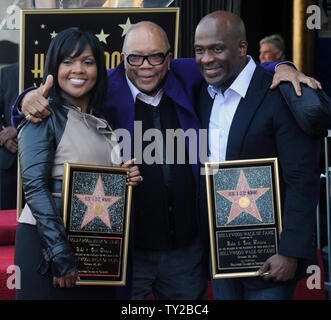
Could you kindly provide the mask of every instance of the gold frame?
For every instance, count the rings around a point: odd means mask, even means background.
[[[124,286],[126,281],[126,273],[128,257],[129,236],[130,224],[132,193],[132,186],[126,186],[126,196],[125,209],[123,221],[124,228],[123,231],[122,255],[121,264],[120,280],[115,281],[103,280],[91,280],[83,279],[77,282],[78,285],[99,285],[120,286]],[[68,208],[69,197],[72,193],[70,189],[71,177],[72,177],[71,172],[80,170],[84,170],[89,173],[124,173],[128,172],[129,168],[117,167],[99,166],[78,164],[64,163],[64,169],[62,185],[63,220],[66,229],[68,229],[67,223],[69,207]],[[111,238],[108,236],[96,236],[86,235],[85,238]],[[116,233],[112,238],[122,237]],[[80,275],[81,278],[84,278],[84,275]]]
[[[217,162],[209,162],[205,163],[206,184],[207,192],[208,217],[210,237],[211,260],[212,266],[212,273],[213,279],[249,277],[254,277],[258,268],[254,271],[232,272],[226,272],[222,273],[218,271],[217,264],[218,264],[217,251],[215,243],[218,243],[215,239],[216,233],[216,228],[217,222],[213,221],[215,216],[213,199],[215,199],[214,195],[212,195],[212,183],[211,175],[213,175],[212,169],[216,167],[220,169],[223,167],[227,168],[239,169],[249,165],[249,168],[253,168],[265,165],[266,166],[270,165],[271,173],[271,185],[275,184],[272,193],[275,198],[273,205],[275,216],[275,208],[277,213],[276,220],[274,226],[278,232],[276,242],[278,244],[282,228],[281,209],[280,195],[279,176],[278,177],[279,172],[277,158],[266,158],[264,159],[240,160]],[[252,230],[257,229],[261,226],[272,225],[269,223],[267,224],[260,224],[254,227],[252,225],[242,225],[243,229],[239,229],[246,232],[247,226]],[[229,227],[223,227],[224,231],[231,231]],[[231,229],[236,230],[233,226]]]

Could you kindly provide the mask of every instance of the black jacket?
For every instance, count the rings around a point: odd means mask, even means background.
[[[56,203],[54,198],[51,194],[54,182],[50,180],[55,152],[63,134],[67,121],[67,116],[68,110],[60,107],[50,107],[51,115],[39,124],[34,124],[25,120],[20,125],[18,129],[19,154],[20,168],[25,199],[31,210],[34,217],[37,221],[37,228],[42,240],[43,246],[43,260],[40,266],[39,270],[43,275],[51,266],[53,275],[58,277],[67,274],[76,268],[75,260],[71,252],[71,247],[67,239],[66,232],[63,224],[60,207],[62,203]],[[33,145],[30,141],[34,141]]]
[[[300,128],[311,137],[324,137],[328,135],[327,129],[331,128],[331,100],[324,91],[319,90],[315,90],[305,85],[301,85],[302,93],[302,98],[297,96],[293,87],[290,83],[284,82],[279,85],[280,91]]]

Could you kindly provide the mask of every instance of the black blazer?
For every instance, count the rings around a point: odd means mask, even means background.
[[[283,229],[279,245],[279,254],[299,258],[300,261],[316,260],[316,249],[314,245],[314,227],[315,211],[319,198],[320,177],[319,162],[319,152],[320,144],[318,139],[306,135],[298,126],[279,89],[269,90],[272,80],[272,76],[261,68],[257,66],[247,92],[246,97],[241,100],[235,113],[230,129],[225,160],[235,160],[277,157],[279,162],[283,223]],[[202,128],[208,129],[210,116],[213,102],[207,91],[206,85],[201,92],[197,107],[197,112],[200,119]],[[205,179],[201,178],[201,188],[200,203],[202,217],[207,214],[205,187]],[[301,268],[301,272],[306,270]]]
[[[19,78],[19,70],[18,63],[17,63],[1,68],[0,70],[0,131],[2,130],[2,126],[11,126],[11,108],[18,94]],[[0,147],[0,169],[9,169],[14,163],[16,161],[17,155],[12,153],[4,147]]]

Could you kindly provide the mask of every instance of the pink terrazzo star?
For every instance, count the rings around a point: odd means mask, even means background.
[[[106,226],[112,229],[112,227],[109,216],[108,209],[110,207],[118,201],[122,197],[118,196],[106,196],[104,193],[104,189],[101,178],[100,174],[94,191],[92,195],[86,194],[76,194],[77,198],[81,200],[87,207],[82,224],[81,225],[81,229],[87,224],[94,219],[97,218],[101,219]]]
[[[227,199],[232,202],[231,208],[227,223],[228,224],[243,212],[245,211],[260,221],[262,220],[260,213],[256,205],[256,200],[261,197],[264,193],[271,188],[260,188],[252,189],[249,185],[245,176],[243,170],[241,170],[236,189],[234,190],[227,190],[217,191],[217,193],[221,195]]]

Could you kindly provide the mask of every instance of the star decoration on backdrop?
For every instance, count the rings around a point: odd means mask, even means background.
[[[35,45],[38,45],[39,43],[38,39],[37,41],[36,39],[34,42]]]
[[[123,30],[121,37],[125,36],[128,31],[130,28],[130,27],[134,25],[135,24],[131,24],[130,18],[127,18],[127,20],[125,24],[119,24],[118,26],[122,28]]]
[[[258,209],[255,201],[260,198],[260,197],[271,188],[255,188],[257,189],[250,188],[244,173],[241,169],[236,189],[234,190],[227,190],[217,191],[217,193],[224,197],[232,202],[231,208],[227,223],[228,224],[237,217],[244,211],[257,219],[262,222],[262,218]]]
[[[97,218],[101,219],[104,224],[109,228],[112,229],[112,227],[109,216],[108,209],[110,207],[118,201],[122,197],[118,196],[106,196],[104,193],[104,189],[103,185],[100,174],[93,193],[92,195],[88,194],[76,194],[77,198],[83,202],[87,207],[82,224],[81,225],[81,229],[87,224],[91,221]]]
[[[54,37],[58,34],[53,30],[53,31],[54,32],[50,33],[51,37],[51,39],[56,38]]]
[[[46,25],[44,24],[42,24],[40,25],[41,29],[45,29]]]
[[[106,38],[109,37],[110,34],[105,34],[103,29],[102,28],[99,34],[96,34],[96,36],[99,40],[101,42],[105,42],[103,43],[107,44]]]

